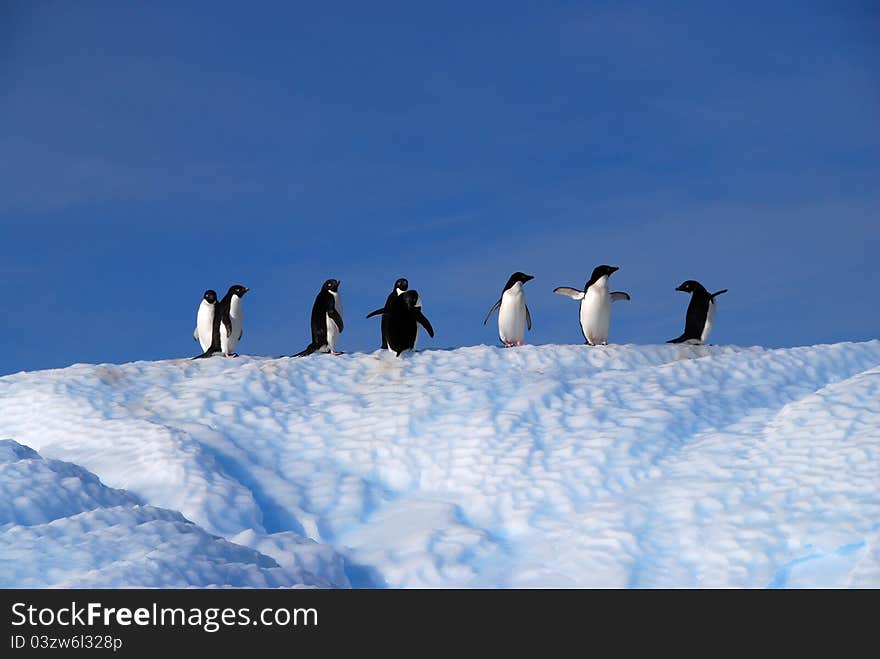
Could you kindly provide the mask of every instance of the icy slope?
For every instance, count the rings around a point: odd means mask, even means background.
[[[880,586],[880,341],[781,350],[677,346],[540,346],[506,350],[484,346],[418,353],[399,360],[382,353],[288,359],[239,358],[74,367],[0,377],[0,435],[39,450],[42,456],[77,463],[124,493],[102,492],[99,506],[138,510],[131,500],[178,512],[201,532],[223,536],[231,545],[212,556],[246,545],[278,566],[255,568],[266,582],[370,586]],[[45,520],[13,517],[0,530],[0,556],[40,555],[44,547],[26,535]],[[58,503],[56,525],[92,504],[76,499],[65,508]],[[80,579],[82,566],[62,566],[51,584]],[[18,487],[22,498],[46,496],[40,488]],[[230,585],[258,585],[259,579],[229,578]],[[208,551],[205,545],[191,555],[196,564]],[[143,523],[133,518],[118,522],[136,528]],[[272,569],[289,571],[281,577],[267,575]],[[126,577],[113,577],[111,585],[124,585]],[[55,561],[51,547],[41,561]],[[165,585],[158,570],[154,585]]]
[[[226,586],[272,587],[296,585],[328,586],[332,584],[304,570],[292,569],[292,561],[284,568],[267,556],[209,534],[173,511],[143,505],[130,493],[105,487],[95,475],[73,464],[55,460],[44,460],[38,453],[11,440],[0,441],[0,587],[153,587]],[[308,551],[319,551],[314,543],[305,542]]]

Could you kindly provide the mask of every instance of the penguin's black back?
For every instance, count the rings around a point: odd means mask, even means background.
[[[312,344],[316,346],[322,346],[327,344],[327,313],[335,308],[335,302],[334,297],[329,291],[322,289],[316,297],[311,314],[311,324]]]
[[[712,300],[711,296],[705,289],[694,291],[687,309],[685,328],[683,335],[683,341],[694,339],[701,339]]]
[[[391,300],[386,314],[388,321],[388,347],[399,356],[404,351],[414,349],[418,330],[418,324],[422,324],[430,336],[434,337],[434,331],[429,321],[424,316],[420,307],[415,306],[419,298],[417,291],[411,289]]]
[[[667,342],[670,343],[681,343],[691,340],[701,341],[710,309],[710,305],[714,303],[714,297],[728,291],[726,289],[710,294],[700,283],[693,280],[687,280],[676,290],[690,291],[691,297],[686,313],[685,329],[682,335]]]
[[[382,338],[382,347],[383,349],[388,347],[388,328],[389,318],[388,314],[382,314],[381,319],[381,325],[380,329]],[[389,295],[386,300],[384,309],[390,309],[392,305],[398,296],[395,288]]]

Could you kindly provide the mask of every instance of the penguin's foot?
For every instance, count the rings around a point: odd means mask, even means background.
[[[229,355],[225,355],[230,358],[235,358],[239,357],[239,354],[237,353],[230,353]]]
[[[516,347],[521,347],[525,345],[525,343],[521,341],[520,341],[515,344]]]
[[[346,353],[342,352],[331,351],[330,354],[334,356],[339,356],[344,354]]]
[[[595,343],[589,340],[587,340],[586,343],[591,346],[595,346]]]
[[[606,346],[608,345],[607,340],[603,340],[601,343],[601,345]]]
[[[507,348],[513,347],[516,344],[508,342],[504,342],[504,347]]]

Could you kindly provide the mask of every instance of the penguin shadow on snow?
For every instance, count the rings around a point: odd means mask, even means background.
[[[680,361],[698,359],[709,356],[710,354],[709,346],[697,344],[685,344],[680,346],[673,361]]]
[[[380,383],[385,379],[389,379],[393,382],[397,382],[401,380],[403,375],[403,357],[397,358],[389,354],[387,349],[381,352],[378,351],[372,354],[375,362],[371,364],[371,368],[363,375],[362,382],[367,383],[376,381],[378,379]]]

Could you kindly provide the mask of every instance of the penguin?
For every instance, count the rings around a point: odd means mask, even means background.
[[[195,358],[205,358],[219,352],[228,357],[238,357],[234,350],[243,333],[243,320],[242,297],[251,289],[241,285],[232,285],[227,293],[215,306],[212,327],[212,339],[211,344],[204,352]]]
[[[251,289],[240,285],[234,285],[229,290],[223,300],[228,300],[225,304],[221,301],[220,313],[223,326],[220,331],[221,351],[227,357],[238,357],[235,348],[243,333],[243,315],[242,298]]]
[[[594,346],[598,343],[606,346],[609,333],[611,314],[611,302],[621,300],[630,300],[630,294],[623,292],[609,292],[608,285],[608,278],[620,268],[615,266],[599,265],[594,270],[583,291],[569,287],[559,287],[554,289],[554,293],[568,296],[581,302],[579,317],[582,333],[587,344]]]
[[[422,313],[421,302],[418,292],[414,290],[409,290],[402,293],[392,300],[390,305],[382,311],[383,316],[387,316],[387,335],[388,349],[399,357],[403,352],[415,350],[419,323],[425,328],[430,337],[434,338],[434,331],[430,322]]]
[[[711,294],[698,282],[694,280],[687,280],[677,287],[676,291],[691,293],[691,299],[686,312],[685,329],[681,336],[666,342],[669,343],[679,343],[700,344],[705,343],[715,321],[716,309],[716,297],[729,291],[724,289]]]
[[[516,272],[511,275],[503,289],[501,296],[488,313],[484,321],[484,327],[493,313],[498,309],[498,327],[499,337],[505,347],[522,346],[527,326],[530,331],[532,326],[530,312],[526,303],[523,285],[535,277],[520,272]]]
[[[343,331],[342,305],[339,293],[340,280],[328,279],[324,283],[316,297],[311,314],[311,343],[302,351],[293,357],[302,357],[317,352],[338,355],[343,354],[336,351],[336,343],[338,335]]]
[[[384,307],[376,310],[368,314],[365,318],[370,318],[377,315],[381,315],[381,349],[388,349],[387,336],[387,330],[388,316],[383,312],[390,308],[391,304],[399,295],[408,290],[408,280],[405,278],[398,278],[395,283],[391,293],[387,297]]]
[[[199,342],[203,351],[208,350],[212,343],[213,325],[217,295],[214,290],[210,289],[205,291],[197,312],[197,323],[193,335],[194,340]]]

